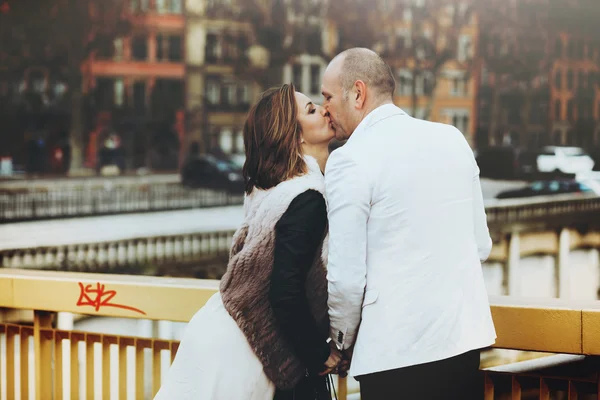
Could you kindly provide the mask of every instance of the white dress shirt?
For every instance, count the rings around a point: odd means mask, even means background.
[[[492,244],[488,231],[479,178],[479,171],[470,147],[461,132],[451,126],[412,118],[391,103],[376,109],[364,119],[344,146],[334,151],[327,162],[325,177],[329,219],[329,252],[328,261],[329,307],[332,338],[341,349],[355,344],[350,374],[355,376],[440,360],[493,344],[496,338],[480,262],[488,257]]]

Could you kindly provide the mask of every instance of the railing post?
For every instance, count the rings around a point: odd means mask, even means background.
[[[347,377],[340,377],[338,374],[338,391],[337,396],[338,394],[338,400],[347,400]]]
[[[66,330],[68,331],[73,330],[74,324],[74,316],[72,313],[68,312],[58,312],[57,315],[57,329],[60,330]]]
[[[43,334],[42,330],[47,329],[52,327],[52,320],[53,314],[49,312],[36,310],[34,312],[34,339],[35,371],[35,400],[44,400],[50,392],[52,394],[52,347],[53,341]]]
[[[519,276],[520,248],[520,235],[518,232],[514,232],[509,236],[508,243],[508,254],[505,275],[505,282],[506,294],[512,296],[516,296],[520,295],[520,280]]]
[[[556,281],[556,288],[557,290],[556,297],[566,299],[570,297],[569,257],[570,249],[570,233],[567,228],[563,228],[559,233],[558,242],[558,253],[556,261],[556,267],[555,271]]]

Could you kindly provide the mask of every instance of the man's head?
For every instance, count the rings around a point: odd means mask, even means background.
[[[324,106],[329,113],[333,124],[336,130],[336,139],[341,140],[348,139],[358,125],[367,114],[380,105],[393,102],[393,95],[395,88],[395,82],[390,67],[383,61],[381,57],[371,50],[364,48],[353,48],[345,51],[336,56],[329,64],[323,76],[322,91],[324,98]]]

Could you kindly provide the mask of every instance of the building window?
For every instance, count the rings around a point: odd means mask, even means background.
[[[453,80],[451,94],[452,96],[456,96],[463,97],[467,95],[468,87],[468,83],[467,79],[463,78],[454,78]]]
[[[562,89],[562,72],[559,68],[556,72],[555,77],[555,86],[558,90]]]
[[[125,104],[125,87],[124,80],[122,79],[116,79],[114,83],[114,105],[121,107]]]
[[[182,47],[182,41],[181,36],[177,35],[171,35],[168,39],[168,59],[171,61],[178,62],[183,60]]]
[[[567,88],[568,90],[572,90],[573,89],[574,81],[574,74],[572,70],[569,70],[567,73]]]
[[[294,64],[293,66],[292,73],[292,81],[294,84],[297,90],[302,91],[302,65],[298,64]]]
[[[452,125],[454,126],[464,134],[468,134],[470,131],[470,116],[468,110],[460,110],[447,110],[445,113],[448,117]]]
[[[461,125],[462,127],[461,132],[464,134],[469,132],[469,121],[470,123],[469,117],[468,115],[464,115],[462,118]]]
[[[174,14],[182,14],[183,10],[183,0],[170,0],[169,6],[170,4],[169,10]]]
[[[118,38],[114,40],[113,45],[114,51],[113,58],[115,61],[119,61],[123,60],[124,52],[124,42],[122,38]]]
[[[240,104],[250,104],[250,95],[249,84],[247,83],[243,83],[238,86],[238,97]]]
[[[151,92],[147,99],[150,103],[150,109],[154,111],[159,110],[162,112],[173,113],[183,108],[184,104],[184,85],[182,80],[176,79],[165,79],[157,78]]]
[[[218,39],[217,35],[213,34],[207,34],[205,51],[206,61],[214,63],[219,59],[219,55],[220,51],[219,46]]]
[[[587,87],[587,83],[586,74],[582,71],[580,71],[578,75],[578,88],[585,88]]]
[[[134,83],[133,88],[133,107],[135,112],[139,115],[145,114],[146,104],[146,82],[139,81]]]
[[[95,100],[99,109],[109,109],[113,106],[114,102],[114,92],[115,84],[113,79],[105,78],[97,78],[95,86]]]
[[[459,37],[458,48],[458,52],[457,59],[460,63],[468,60],[472,58],[472,38],[468,35],[462,35]]]
[[[407,96],[411,95],[412,91],[412,75],[410,71],[406,70],[401,70],[397,73],[398,77],[397,94],[400,96]]]
[[[155,3],[156,11],[161,14],[167,13],[167,6],[168,0],[155,0]]]
[[[233,84],[227,83],[229,84],[222,84],[220,88],[221,96],[221,104],[228,105],[233,105],[237,103],[236,92],[235,87]]]
[[[237,89],[235,84],[228,84],[226,85],[227,95],[227,103],[233,105],[238,104]]]
[[[321,82],[320,75],[321,67],[317,64],[313,64],[310,68],[310,77],[311,81],[310,93],[313,94],[317,94],[321,92],[320,87],[320,80]]]
[[[208,103],[212,105],[216,105],[220,103],[220,87],[218,83],[216,81],[212,80],[207,80],[206,85],[206,96]]]
[[[134,12],[145,12],[149,10],[149,0],[130,0],[130,7],[133,13]]]
[[[156,7],[156,11],[161,14],[182,14],[182,0],[155,0]]]
[[[148,51],[147,38],[144,36],[135,36],[132,40],[132,57],[134,60],[143,61],[147,59],[148,55]]]
[[[224,129],[220,132],[219,145],[220,148],[224,153],[229,154],[232,152],[233,144],[233,132],[229,129],[225,128],[227,129]]]
[[[570,99],[569,98],[567,105],[567,118],[570,122],[571,121],[574,119],[574,105],[572,100]]]
[[[554,116],[555,120],[562,120],[561,106],[561,102],[560,100],[556,100],[555,103]]]

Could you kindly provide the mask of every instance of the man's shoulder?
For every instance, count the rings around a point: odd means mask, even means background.
[[[356,141],[350,141],[343,146],[337,149],[331,153],[326,164],[325,173],[325,181],[327,182],[331,175],[332,172],[337,175],[339,173],[345,175],[351,171],[356,171],[357,167],[361,169],[367,156],[363,146],[357,146]]]
[[[419,127],[423,129],[442,131],[448,132],[457,131],[459,130],[455,126],[445,123],[415,118],[410,118],[412,124]]]

